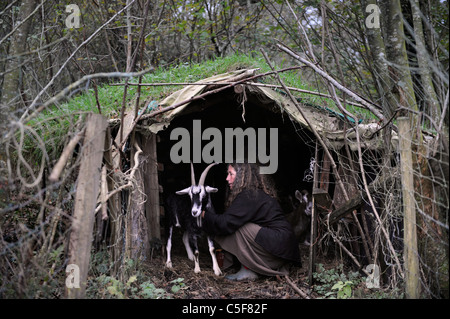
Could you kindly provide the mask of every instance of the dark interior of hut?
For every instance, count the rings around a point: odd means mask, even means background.
[[[231,89],[222,93],[188,106],[185,113],[176,117],[166,129],[158,133],[159,141],[157,145],[158,163],[162,163],[164,168],[159,173],[159,182],[163,189],[162,202],[168,194],[184,188],[190,186],[190,163],[180,163],[174,164],[170,157],[171,148],[180,140],[170,140],[170,134],[173,129],[180,127],[186,128],[190,133],[192,140],[193,120],[201,120],[201,130],[211,127],[218,128],[223,135],[226,128],[253,128],[258,132],[257,128],[266,128],[266,141],[269,146],[269,128],[278,128],[278,150],[267,150],[267,154],[275,152],[278,158],[278,166],[276,172],[271,177],[279,196],[281,206],[286,213],[291,211],[290,195],[293,199],[295,190],[301,190],[305,189],[312,193],[313,179],[309,170],[312,159],[315,155],[315,143],[314,135],[306,128],[291,120],[285,112],[280,112],[280,108],[273,102],[263,103],[256,96],[248,94],[243,105],[239,102],[240,96],[235,94]],[[226,177],[227,165],[221,162],[220,164],[210,169],[206,181],[207,185],[216,187],[220,190],[211,196],[217,213],[223,213],[227,186]],[[197,180],[204,169],[208,164],[203,162],[193,164]],[[202,148],[211,141],[201,140]],[[192,145],[190,155],[192,160],[193,153]]]

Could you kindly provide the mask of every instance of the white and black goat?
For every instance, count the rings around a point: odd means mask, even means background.
[[[199,259],[199,254],[197,240],[202,234],[202,211],[210,212],[214,212],[214,208],[211,200],[210,193],[217,192],[219,189],[203,185],[205,181],[208,172],[212,166],[217,164],[212,162],[202,173],[198,185],[196,184],[194,170],[191,162],[191,186],[176,192],[177,195],[190,195],[191,203],[190,211],[183,203],[183,199],[174,195],[170,195],[167,202],[169,225],[169,234],[167,244],[167,256],[166,267],[172,268],[171,254],[173,226],[184,228],[183,240],[189,259],[194,261],[195,266],[194,270],[195,274],[200,272]],[[222,274],[217,262],[213,241],[208,235],[207,237],[209,249],[212,258],[214,274],[219,277]]]

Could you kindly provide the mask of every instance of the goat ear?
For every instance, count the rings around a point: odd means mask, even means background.
[[[218,191],[218,190],[217,188],[209,187],[211,186],[206,186],[205,189],[207,193],[214,193]]]
[[[184,189],[176,192],[177,195],[182,195],[189,194],[190,190],[191,187],[188,187]]]
[[[300,203],[303,203],[303,197],[301,192],[297,190],[295,192],[295,196]]]
[[[303,198],[304,202],[307,203],[308,203],[308,198],[309,192],[306,190],[302,190]]]

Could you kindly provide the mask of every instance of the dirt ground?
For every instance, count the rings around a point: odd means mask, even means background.
[[[186,286],[175,294],[173,298],[188,299],[297,299],[301,299],[305,298],[299,294],[293,286],[294,285],[303,292],[309,295],[312,300],[318,296],[314,293],[310,293],[307,276],[308,276],[309,247],[300,245],[302,258],[302,268],[295,267],[291,267],[289,277],[291,284],[285,278],[261,276],[255,281],[237,282],[230,281],[224,278],[224,275],[236,272],[237,269],[231,269],[227,272],[223,271],[223,276],[218,277],[214,275],[212,268],[212,262],[207,249],[200,249],[200,264],[201,272],[197,274],[194,273],[194,263],[188,259],[185,251],[179,247],[172,250],[172,260],[173,268],[169,269],[164,266],[164,258],[159,254],[145,265],[145,271],[157,287],[164,287],[169,290],[172,285],[171,281],[181,278]]]

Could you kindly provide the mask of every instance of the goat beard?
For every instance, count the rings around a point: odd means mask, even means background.
[[[197,226],[201,228],[202,226],[202,218],[200,214],[196,219],[197,219]]]

